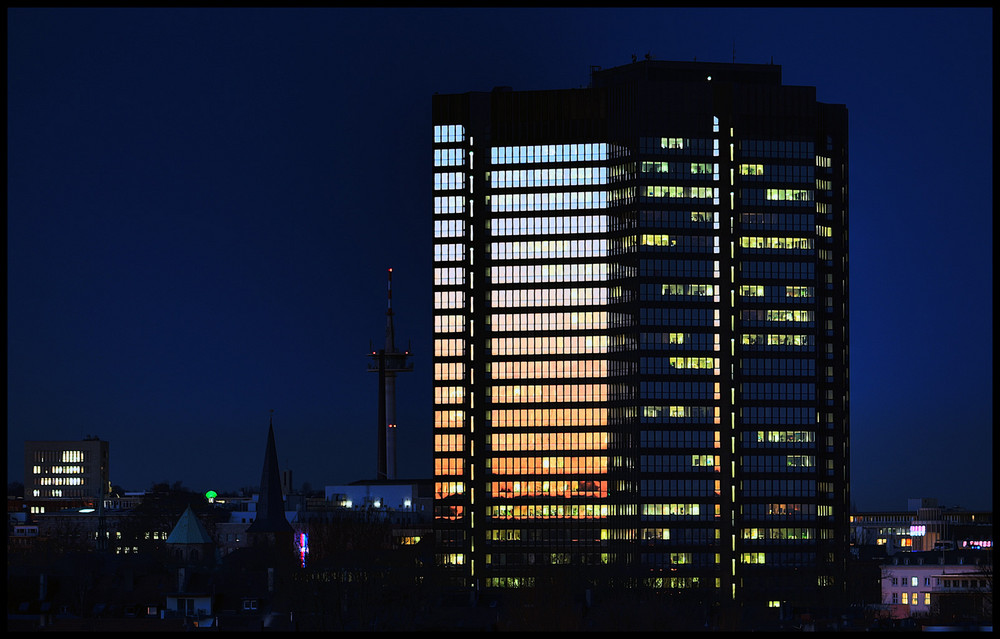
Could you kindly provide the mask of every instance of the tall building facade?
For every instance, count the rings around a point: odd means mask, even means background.
[[[89,437],[81,441],[26,441],[24,462],[25,470],[25,499],[52,498],[62,499],[85,498],[102,498],[110,492],[109,467],[109,443],[96,437]]]
[[[586,89],[482,92],[433,96],[434,260],[434,446],[436,563],[460,582],[477,589],[530,586],[539,575],[584,574],[602,584],[675,591],[697,590],[719,600],[775,602],[830,601],[843,591],[849,536],[848,270],[848,134],[846,106],[817,102],[814,87],[782,85],[780,66],[646,61],[594,72]]]

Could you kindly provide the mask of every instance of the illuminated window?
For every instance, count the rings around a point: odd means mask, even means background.
[[[465,129],[463,125],[435,125],[433,130],[434,142],[439,143],[461,142],[465,140]]]
[[[641,173],[667,173],[669,169],[669,166],[667,162],[647,162],[643,161],[640,169]]]

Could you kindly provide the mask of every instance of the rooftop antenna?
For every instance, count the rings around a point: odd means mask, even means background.
[[[395,347],[391,289],[392,277],[392,268],[388,268],[387,288],[386,327],[384,348],[378,350],[372,349],[368,370],[379,374],[376,480],[396,479],[396,402],[395,383],[397,374],[413,371],[413,364],[407,360],[411,357],[409,345],[406,351],[400,353]]]

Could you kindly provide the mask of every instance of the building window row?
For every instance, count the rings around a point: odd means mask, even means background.
[[[461,476],[465,474],[464,459],[460,457],[434,457],[434,476]]]
[[[645,198],[668,198],[681,199],[712,200],[714,204],[719,204],[719,191],[718,187],[685,186],[672,185],[666,186],[654,185],[650,185],[645,187],[643,194]]]
[[[563,432],[538,432],[495,433],[489,435],[489,450],[495,452],[520,452],[582,450],[604,450],[608,448],[609,434],[605,432]]]
[[[465,127],[460,124],[455,124],[451,125],[435,125],[433,129],[433,138],[435,143],[446,143],[463,142],[465,139]]]
[[[495,284],[521,284],[544,283],[584,282],[608,281],[608,263],[590,263],[584,264],[574,263],[569,264],[517,265],[494,266],[490,267],[490,281]]]
[[[582,215],[580,216],[562,216],[507,218],[495,218],[490,221],[490,234],[495,237],[510,236],[603,233],[608,231],[609,219],[608,215]]]
[[[584,143],[582,144],[571,144],[492,147],[491,152],[491,163],[495,165],[508,164],[596,161],[601,161],[609,159],[609,145],[605,143]]]
[[[603,378],[608,376],[608,360],[574,360],[526,361],[496,361],[487,365],[490,370],[490,379],[496,380],[511,379],[517,380],[534,379],[571,378],[575,379],[596,378]]]
[[[640,381],[640,398],[645,399],[721,399],[721,393],[718,382],[686,382]]]
[[[434,315],[434,333],[444,333],[463,332],[465,329],[465,315]]]
[[[78,486],[87,484],[84,477],[36,477],[33,485],[48,486]]]
[[[721,471],[719,455],[691,454],[687,455],[641,455],[640,460],[640,472],[649,473],[676,472],[710,472],[717,473]]]
[[[490,252],[494,260],[558,259],[584,257],[605,257],[608,253],[608,239],[581,239],[579,240],[546,240],[515,242],[496,242],[491,244]]]
[[[740,392],[744,400],[763,400],[794,401],[803,400],[812,401],[816,399],[816,385],[812,383],[750,383],[740,383]]]
[[[491,212],[495,213],[525,211],[571,210],[586,209],[603,209],[608,207],[608,191],[576,191],[574,192],[555,192],[508,194],[495,194],[488,197]]]
[[[669,178],[707,177],[715,180],[719,180],[719,163],[696,162],[641,161],[640,166],[640,174],[646,177],[655,176]]]
[[[720,495],[720,481],[716,479],[640,479],[640,497],[711,497]],[[694,538],[698,535],[685,534],[693,531],[680,531],[677,540],[685,543],[704,542],[708,539]],[[704,529],[694,529],[704,534]],[[656,529],[666,532],[668,529]]]
[[[499,357],[515,355],[546,355],[555,354],[564,355],[587,354],[599,354],[608,352],[609,340],[608,335],[564,335],[566,336],[502,338],[490,338],[490,351],[492,355]]]
[[[524,170],[504,170],[494,171],[490,174],[491,186],[496,189],[562,186],[597,185],[604,185],[608,183],[608,167],[603,166],[551,168]]]
[[[434,429],[449,428],[463,428],[465,422],[464,418],[465,414],[464,410],[434,410]]]
[[[672,405],[664,406],[648,405],[642,407],[641,421],[645,423],[653,423],[680,420],[692,420],[697,423],[716,423],[720,416],[721,407],[715,406]],[[663,437],[672,439],[693,433],[700,433],[699,437],[709,437],[711,433],[700,431],[642,431],[642,445],[646,447],[646,436],[655,437],[657,442]],[[665,445],[650,440],[649,445]],[[718,442],[718,431],[715,436]],[[692,443],[690,445],[703,445]]]
[[[434,357],[460,357],[465,355],[465,340],[461,339],[434,339]]]
[[[608,498],[608,482],[603,480],[524,480],[520,481],[492,482],[489,484],[490,496],[503,499],[530,497],[587,498]],[[519,540],[519,537],[509,537],[509,540]]]
[[[740,360],[740,370],[747,375],[788,376],[801,376],[814,377],[816,373],[816,359],[790,358],[761,358],[745,358]]]
[[[507,314],[495,314],[490,316],[490,324],[495,332],[509,332],[556,330],[605,330],[608,326],[608,313],[603,311],[597,312],[582,312],[550,313]]]
[[[664,260],[643,259],[639,260],[639,269],[638,276],[643,277],[683,277],[720,278],[720,273],[719,261],[707,260],[695,260],[673,259]],[[711,252],[711,247],[704,252]]]
[[[511,290],[499,289],[492,291],[490,301],[492,308],[522,308],[556,306],[580,306],[603,305],[608,304],[608,290],[605,286],[591,288],[558,288],[536,289],[515,289]]]
[[[450,380],[460,380],[465,379],[465,364],[460,362],[434,362],[434,377],[435,381]]]
[[[434,190],[459,190],[465,188],[465,181],[466,175],[462,172],[439,172],[434,174]]]
[[[493,475],[532,475],[565,474],[585,475],[606,474],[608,469],[608,456],[545,456],[535,457],[493,457],[489,459],[490,471]]]
[[[545,385],[535,385],[491,386],[489,390],[493,402],[498,404],[517,403],[583,402],[602,402],[608,400],[608,384],[555,384]]]
[[[643,518],[660,517],[687,517],[698,518],[717,510],[717,504],[715,509],[711,504],[687,503],[645,503],[641,505],[640,513]]]
[[[768,431],[752,431],[742,433],[741,438],[744,445],[750,447],[765,446],[777,444],[788,445],[805,445],[811,447],[815,444],[817,434],[813,431],[801,430],[770,430]]]
[[[465,213],[466,209],[466,198],[463,196],[436,196],[434,199],[434,215],[449,214],[456,214]]]
[[[746,188],[738,190],[741,205],[758,206],[766,205],[777,206],[807,205],[811,207],[814,199],[812,189],[757,189]]]
[[[465,285],[465,269],[461,267],[436,267],[434,270],[434,286]]]
[[[640,307],[640,324],[646,326],[689,326],[706,327],[710,326],[719,327],[721,323],[719,310],[708,308],[678,308]]]
[[[640,154],[664,154],[682,156],[711,156],[715,157],[719,155],[719,140],[708,138],[661,137],[641,137],[640,142]]]
[[[638,239],[638,245],[641,249],[645,247],[656,247],[660,249],[667,248],[677,252],[714,253],[719,253],[720,238],[716,236],[653,234],[639,234]]]
[[[811,213],[804,213],[784,211],[780,212],[740,212],[738,219],[742,228],[748,229],[754,232],[775,230],[782,231],[815,231],[815,215]]]
[[[745,326],[758,326],[773,323],[802,324],[812,324],[815,319],[815,312],[811,310],[785,309],[745,309],[740,311],[740,315],[741,323]]]
[[[443,149],[434,149],[433,153],[434,161],[434,166],[464,166],[466,157],[466,150],[461,148],[445,148]]]
[[[639,227],[660,228],[719,228],[718,212],[706,211],[694,211],[686,210],[640,210],[638,217],[638,223]]]
[[[744,277],[751,280],[771,280],[775,279],[786,280],[816,280],[816,264],[812,262],[769,262],[753,260],[740,261],[740,274]]]
[[[465,259],[465,245],[461,243],[451,243],[447,244],[434,244],[434,262],[449,261],[461,261]]]
[[[524,519],[603,519],[608,517],[609,506],[605,504],[528,504],[524,505],[506,504],[486,506],[487,516],[493,520]]]
[[[778,237],[762,237],[744,236],[740,238],[740,244],[741,248],[749,250],[778,250],[787,251],[810,252],[814,250],[814,238]]]
[[[740,481],[740,489],[745,497],[815,497],[817,493],[817,486],[815,480],[769,479],[748,479]]]
[[[664,375],[675,374],[698,375],[720,375],[719,358],[705,357],[640,357],[639,375]]]
[[[460,452],[465,450],[465,436],[462,434],[447,434],[434,434],[434,452]]]
[[[465,236],[465,221],[460,219],[440,219],[434,221],[434,238],[450,238],[452,237],[461,238]]]
[[[802,503],[766,503],[764,504],[745,504],[740,508],[745,519],[766,519],[770,518],[791,519],[816,519],[818,512],[818,504]],[[826,515],[830,515],[831,506],[819,506],[827,511]]]
[[[741,338],[741,344],[749,350],[797,351],[813,351],[815,347],[815,336],[811,334],[762,334],[742,333]]]
[[[661,350],[720,351],[720,335],[716,333],[701,333],[663,332],[661,333],[640,333],[639,345],[641,349]]]
[[[700,284],[643,284],[640,288],[640,300],[656,300],[663,297],[684,298],[691,298],[691,301],[698,301],[703,298],[712,298],[714,302],[719,302],[719,285]]]
[[[785,158],[812,159],[815,154],[815,144],[811,141],[763,140],[748,140],[738,140],[738,146],[741,156],[749,158]]]
[[[819,415],[814,407],[791,406],[745,406],[740,409],[740,420],[742,424],[762,424],[766,425],[773,424],[817,424]]]
[[[741,458],[742,468],[746,471],[755,472],[813,471],[816,466],[816,459],[814,455],[748,455]]]
[[[461,291],[452,291],[434,291],[434,309],[461,309],[465,308],[465,292]]]
[[[490,412],[490,423],[493,428],[533,428],[538,427],[553,428],[576,427],[606,427],[609,422],[607,408],[600,408],[569,407],[565,408],[515,409],[495,409]]]
[[[787,164],[764,164],[744,163],[739,165],[738,170],[744,181],[787,182],[812,184],[815,180],[815,167],[811,165]]]
[[[435,394],[434,399],[435,404],[460,404],[464,402],[465,394],[465,388],[461,386],[436,386],[434,389]]]

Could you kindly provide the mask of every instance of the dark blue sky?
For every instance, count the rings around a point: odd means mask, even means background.
[[[935,497],[950,507],[992,508],[992,346],[993,14],[991,9],[724,9],[377,9],[8,9],[8,481],[23,481],[23,441],[30,439],[78,439],[95,434],[111,442],[111,480],[131,491],[178,479],[194,490],[227,490],[258,483],[271,409],[280,464],[313,488],[375,476],[376,376],[366,372],[369,342],[383,340],[386,269],[392,266],[397,342],[413,341],[415,371],[398,382],[399,475],[431,476],[431,95],[512,87],[519,90],[585,87],[591,65],[618,66],[649,53],[656,59],[730,62],[759,63],[781,64],[784,83],[816,86],[819,101],[847,104],[850,115],[852,499],[863,510],[904,508],[909,497]]]

